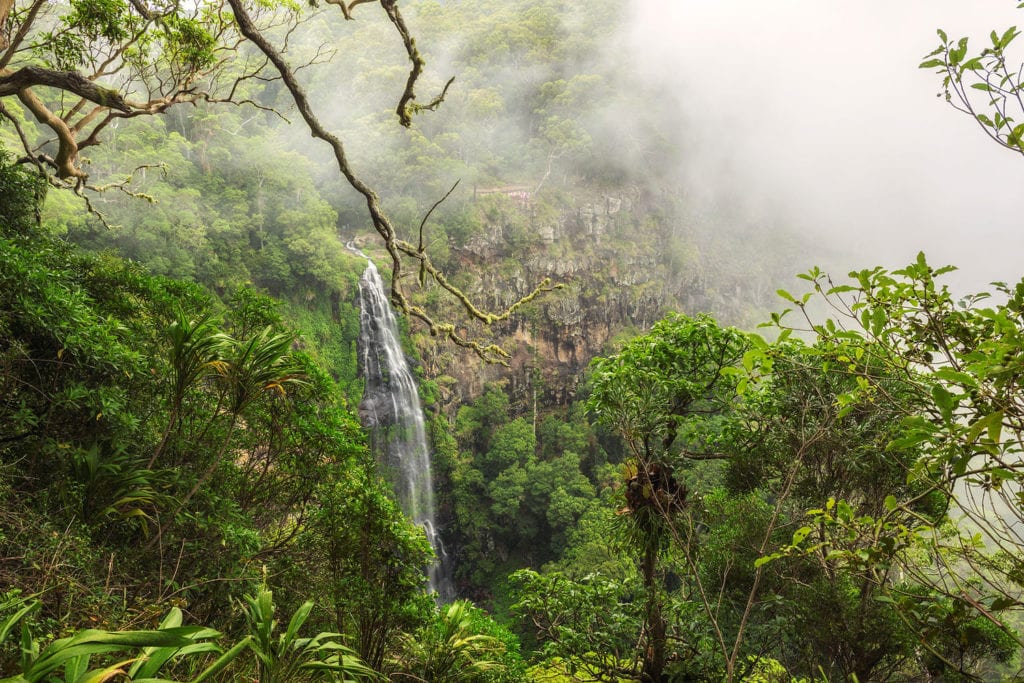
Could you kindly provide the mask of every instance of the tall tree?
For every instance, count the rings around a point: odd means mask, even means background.
[[[672,537],[677,523],[689,503],[687,488],[677,475],[685,460],[718,459],[725,456],[704,444],[698,425],[709,425],[730,409],[736,399],[737,376],[727,371],[740,364],[747,346],[746,337],[735,329],[720,328],[709,316],[688,317],[675,314],[656,324],[650,333],[629,342],[618,355],[593,362],[592,392],[587,405],[600,421],[616,429],[631,453],[624,490],[629,536],[640,555],[641,574],[646,595],[642,681],[660,681],[666,665],[666,621],[659,592],[659,554]]]

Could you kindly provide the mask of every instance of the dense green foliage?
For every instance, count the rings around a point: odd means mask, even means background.
[[[518,610],[530,618],[548,656],[601,679],[748,680],[766,657],[788,675],[843,680],[906,680],[925,671],[957,680],[1009,659],[1018,648],[1016,635],[997,614],[1007,606],[1008,583],[975,588],[977,598],[949,595],[950,567],[936,572],[928,552],[947,523],[952,491],[914,473],[929,455],[906,429],[933,404],[914,389],[883,349],[854,353],[850,336],[840,345],[825,333],[811,347],[783,337],[775,344],[716,327],[710,319],[677,316],[661,321],[651,332],[628,343],[617,356],[595,362],[589,406],[621,434],[631,456],[619,494],[618,524],[604,527],[616,535],[618,552],[634,555],[639,573],[606,580],[585,564],[574,575],[519,573]],[[629,637],[642,639],[640,651],[630,651]],[[864,377],[870,377],[871,399],[866,399]]]
[[[37,168],[0,154],[0,498],[0,673],[11,681],[174,680],[619,681],[995,680],[1019,670],[1021,579],[1024,283],[957,300],[922,256],[901,271],[864,270],[839,286],[817,269],[804,276],[814,291],[782,295],[796,310],[773,315],[775,342],[719,324],[709,315],[666,314],[669,308],[716,309],[735,319],[761,306],[757,293],[775,267],[754,258],[773,230],[754,240],[720,236],[668,191],[682,136],[656,94],[632,86],[630,65],[614,56],[619,4],[538,0],[448,4],[426,0],[411,5],[409,20],[435,43],[424,52],[459,75],[442,108],[395,132],[391,103],[371,93],[399,91],[408,74],[382,20],[329,24],[315,13],[291,37],[290,57],[318,62],[320,40],[337,47],[350,69],[308,67],[309,87],[328,121],[352,142],[352,159],[380,190],[403,238],[421,244],[464,290],[499,308],[513,303],[539,276],[566,276],[568,287],[524,308],[501,328],[523,342],[508,372],[479,369],[414,326],[403,330],[419,374],[430,427],[442,526],[460,600],[438,607],[424,585],[432,549],[381,479],[352,408],[359,399],[357,280],[365,262],[343,247],[350,238],[372,253],[364,204],[337,190],[335,173],[272,113],[289,102],[278,83],[242,86],[255,108],[196,107],[112,124],[87,160],[90,176],[115,180],[142,165],[126,194],[116,181],[84,211],[77,196],[46,190]],[[185,78],[214,63],[220,48],[209,31],[224,15],[183,18],[177,6],[156,24],[142,23],[123,2],[55,2],[54,32],[29,51],[48,69],[89,64],[95,47],[150,34],[124,63],[146,75],[144,50]],[[945,85],[1001,144],[1020,152],[1021,132],[1008,113],[1021,89],[1004,62],[1013,29],[977,58],[948,38],[923,66],[942,69]],[[41,137],[46,124],[4,108],[3,145]],[[446,313],[438,288],[423,277],[414,302]],[[989,120],[964,94],[973,77],[998,113]],[[830,304],[840,322],[811,315],[815,299]],[[420,87],[439,89],[447,74],[430,73]],[[423,217],[457,179],[460,190]]]
[[[230,309],[196,285],[150,276],[137,266],[110,255],[92,256],[53,237],[35,222],[39,190],[31,174],[3,164],[0,301],[4,398],[0,439],[0,482],[7,504],[0,519],[0,567],[11,634],[24,624],[22,643],[0,638],[3,671],[18,667],[32,681],[51,655],[80,642],[119,642],[118,648],[97,645],[92,654],[126,648],[188,646],[195,654],[178,665],[202,680],[201,666],[216,666],[214,646],[195,649],[181,638],[217,639],[217,631],[191,627],[173,642],[159,635],[124,636],[82,635],[35,650],[28,646],[85,626],[108,629],[153,625],[173,606],[186,607],[191,620],[229,633],[242,629],[239,609],[247,592],[251,638],[237,641],[256,658],[238,657],[239,649],[224,647],[233,656],[206,675],[233,679],[252,665],[265,672],[259,680],[293,680],[289,666],[326,675],[367,665],[378,671],[394,668],[403,635],[428,622],[435,608],[422,591],[430,551],[422,531],[408,525],[377,475],[362,432],[334,383],[283,324],[274,301],[248,290],[233,295]],[[254,591],[264,581],[277,586],[276,603],[295,613],[287,633],[275,635],[270,593]],[[336,632],[303,639],[296,634],[303,622]],[[343,635],[359,658],[337,644]],[[308,597],[316,597],[321,609],[313,612]]]

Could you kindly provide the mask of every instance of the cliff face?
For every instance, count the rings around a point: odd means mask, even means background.
[[[743,323],[752,310],[770,305],[773,288],[762,273],[743,268],[741,252],[731,253],[722,235],[689,217],[671,214],[670,199],[633,188],[614,194],[575,196],[558,211],[543,211],[518,196],[513,212],[489,213],[482,232],[451,253],[450,268],[467,279],[466,292],[495,311],[503,309],[527,294],[546,277],[563,287],[539,298],[493,330],[512,354],[508,367],[481,364],[474,355],[418,336],[417,341],[428,376],[441,378],[451,406],[478,397],[487,381],[506,380],[511,398],[523,408],[566,404],[574,398],[587,366],[593,357],[614,351],[616,336],[644,331],[670,311],[716,313],[724,322]]]

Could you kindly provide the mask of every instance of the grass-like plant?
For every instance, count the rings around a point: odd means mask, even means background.
[[[275,618],[272,592],[263,587],[253,596],[245,596],[249,626],[248,647],[257,659],[257,679],[262,683],[285,683],[304,680],[359,681],[383,680],[382,676],[365,665],[355,652],[339,642],[340,634],[323,632],[311,637],[299,637],[299,631],[310,615],[314,603],[308,600],[295,611],[283,633],[277,632],[278,622]]]

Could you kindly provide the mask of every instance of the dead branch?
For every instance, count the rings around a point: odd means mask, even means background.
[[[159,169],[166,172],[166,164],[162,163],[155,164],[144,164],[139,166],[134,169],[121,181],[113,182],[98,186],[90,185],[86,185],[85,189],[98,193],[106,192],[110,190],[115,189],[133,198],[142,199],[150,203],[157,203],[158,200],[149,194],[135,191],[130,189],[130,184],[134,182],[136,174],[151,169]]]
[[[423,231],[426,223],[433,211],[451,195],[458,186],[462,179],[458,179],[453,185],[445,194],[445,195],[432,205],[425,215],[419,227],[419,245],[418,250],[420,253],[425,252],[423,236]],[[421,280],[421,285],[423,284]]]

